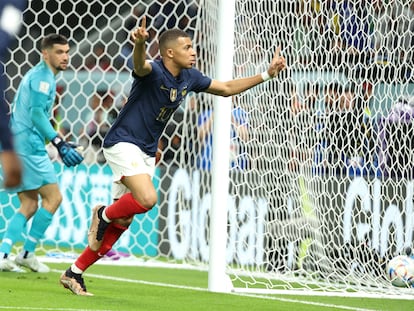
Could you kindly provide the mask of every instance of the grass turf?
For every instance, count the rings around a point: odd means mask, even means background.
[[[92,266],[85,275],[86,287],[96,296],[90,297],[75,296],[59,284],[60,273],[67,268],[69,264],[49,264],[53,271],[46,274],[41,274],[29,272],[24,274],[10,273],[4,272],[0,273],[0,309],[17,310],[129,310],[155,311],[160,310],[179,311],[264,310],[314,311],[325,310],[379,310],[396,311],[412,309],[412,301],[402,300],[330,297],[285,296],[275,295],[264,298],[231,294],[214,293],[207,291],[208,277],[206,272],[190,270],[181,270],[160,268],[130,267],[99,265]]]

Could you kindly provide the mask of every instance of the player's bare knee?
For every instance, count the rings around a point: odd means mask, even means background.
[[[152,209],[155,205],[157,202],[157,194],[153,195],[147,194],[149,195],[144,196],[141,203],[144,207],[148,209]]]
[[[42,204],[44,208],[53,214],[54,214],[62,202],[63,198],[61,194],[60,193],[51,197],[42,199]]]
[[[19,212],[25,216],[27,220],[31,218],[36,212],[38,208],[38,202],[36,201],[25,201],[24,204],[21,205],[19,209]]]
[[[149,191],[143,194],[135,195],[133,194],[134,199],[141,205],[145,208],[147,209],[151,209],[157,202],[157,193],[154,191]]]

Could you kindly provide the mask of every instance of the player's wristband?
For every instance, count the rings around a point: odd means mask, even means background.
[[[269,75],[269,74],[267,70],[263,72],[262,71],[261,76],[264,82],[269,80],[273,78]]]

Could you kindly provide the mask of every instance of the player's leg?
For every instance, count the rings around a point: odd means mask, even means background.
[[[49,268],[38,261],[34,254],[37,243],[43,237],[44,233],[52,221],[52,217],[55,212],[62,201],[62,197],[57,184],[57,179],[55,170],[47,154],[44,155],[22,156],[24,171],[22,189],[37,189],[36,196],[29,200],[26,195],[19,195],[22,204],[20,209],[25,212],[28,217],[34,217],[24,245],[23,250],[16,258],[16,263],[29,268],[34,271],[41,272],[48,272]],[[42,199],[42,206],[38,209],[38,194]],[[18,144],[21,148],[26,148],[21,140],[17,140]],[[34,152],[29,150],[31,154]]]
[[[155,167],[155,157],[151,157],[142,152],[137,146],[129,143],[120,143],[108,148],[104,148],[104,154],[107,161],[110,166],[114,176],[114,180],[113,195],[116,200],[113,204],[107,207],[96,207],[93,212],[90,233],[88,237],[88,243],[91,249],[96,251],[100,248],[105,230],[110,222],[116,219],[123,219],[132,217],[136,214],[145,213],[155,205],[157,201],[157,194],[151,179],[153,175]]]
[[[33,215],[36,212],[38,204],[38,191],[36,190],[27,191],[19,192],[18,195],[21,204],[19,209],[9,222],[7,230],[3,238],[2,243],[0,247],[0,271],[6,271],[21,272],[25,271],[16,266],[9,258],[12,248],[15,242],[21,237],[23,232],[26,228],[26,223]]]
[[[42,205],[36,212],[33,218],[31,227],[28,233],[23,247],[23,251],[17,256],[16,261],[19,265],[29,268],[35,272],[41,272],[45,273],[51,270],[44,264],[38,261],[35,255],[35,249],[40,239],[43,238],[45,232],[52,221],[53,216],[62,201],[62,196],[57,184],[54,183],[43,186],[38,190],[42,201]]]
[[[122,180],[124,188],[132,190],[124,194],[111,205],[106,207],[102,206],[98,206],[93,209],[92,222],[89,233],[88,242],[91,249],[95,251],[100,248],[104,234],[109,223],[116,220],[121,223],[126,219],[130,219],[136,214],[140,214],[145,213],[153,207],[157,200],[157,194],[149,175],[143,174],[125,177]],[[141,201],[135,198],[139,197],[144,198],[145,205],[140,203]],[[114,188],[117,186],[115,183]]]
[[[107,253],[112,247],[122,234],[129,226],[133,220],[133,216],[125,218],[117,219],[107,225],[109,226],[105,231],[102,241],[102,245],[95,252],[88,246],[77,259],[60,277],[60,283],[66,288],[70,290],[77,295],[93,295],[87,291],[84,280],[82,275],[84,271]],[[114,183],[112,190],[113,190],[113,196],[117,198],[130,191],[121,183]],[[94,212],[101,207],[101,205],[94,208]],[[90,232],[89,235],[93,234],[93,238],[97,235],[93,232]],[[91,227],[93,227],[92,223]]]
[[[131,218],[122,220],[123,221],[116,220],[108,225],[108,227],[104,235],[102,244],[98,251],[92,251],[88,246],[71,266],[60,276],[60,283],[66,288],[70,290],[76,295],[91,296],[92,294],[88,292],[82,275],[84,271],[105,255],[112,247],[132,221],[132,216]],[[122,221],[122,224],[118,223]]]
[[[111,205],[105,208],[101,216],[108,222],[117,219],[128,217],[137,214],[145,213],[155,205],[157,201],[157,195],[156,190],[152,183],[151,176],[147,174],[138,174],[140,175],[126,176],[122,179],[122,183],[128,188],[130,192],[124,194],[115,202]]]

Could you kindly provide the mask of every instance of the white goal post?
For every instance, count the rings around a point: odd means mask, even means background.
[[[145,13],[150,36],[147,46],[148,57],[158,58],[156,37],[165,29],[178,27],[191,34],[197,53],[197,67],[208,76],[224,80],[262,73],[279,45],[289,67],[276,78],[232,98],[219,99],[207,94],[190,94],[173,116],[160,141],[161,154],[154,180],[159,196],[158,205],[148,213],[138,216],[113,250],[115,262],[149,264],[162,262],[183,268],[193,267],[209,271],[209,290],[223,292],[271,293],[412,298],[412,289],[396,288],[386,278],[384,267],[389,257],[403,252],[412,246],[414,227],[414,73],[414,14],[411,0],[367,1],[358,7],[354,1],[284,0],[213,0],[141,1],[127,0],[91,1],[30,0],[21,31],[10,51],[10,56],[6,62],[6,74],[9,82],[5,98],[10,102],[23,75],[40,59],[39,40],[45,33],[58,32],[69,37],[71,48],[71,67],[58,77],[58,99],[53,122],[66,138],[82,143],[85,149],[85,163],[75,168],[65,168],[50,148],[64,200],[37,250],[44,260],[73,260],[85,246],[92,207],[98,203],[109,204],[111,200],[111,172],[102,156],[100,144],[106,131],[123,105],[131,84],[129,32]],[[9,195],[0,188],[0,240],[4,234],[7,223],[19,205],[17,195]],[[213,151],[214,163],[207,156]]]

